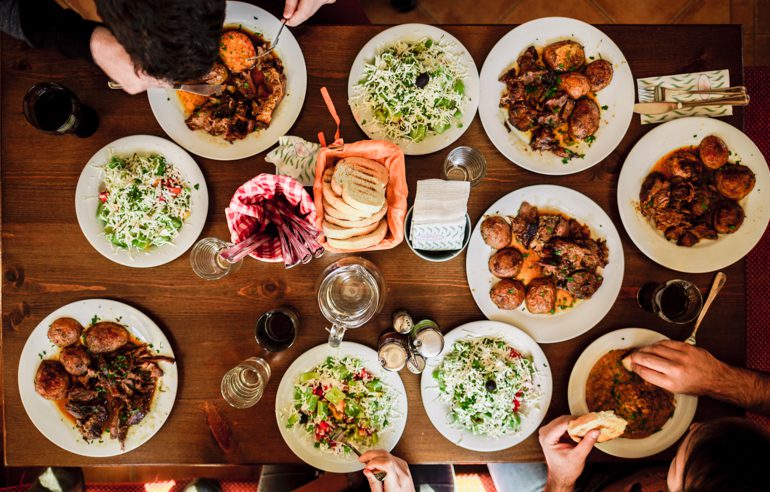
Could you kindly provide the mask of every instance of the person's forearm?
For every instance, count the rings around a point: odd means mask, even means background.
[[[724,364],[723,376],[707,391],[707,395],[717,399],[770,417],[770,374],[752,370],[735,367]]]
[[[574,492],[574,484],[559,483],[555,480],[548,476],[543,492]]]

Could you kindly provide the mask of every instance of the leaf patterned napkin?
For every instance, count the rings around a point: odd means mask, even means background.
[[[657,86],[687,90],[703,90],[730,87],[729,70],[716,70],[711,71],[671,75],[667,76],[650,77],[637,80],[639,102],[655,102],[652,94],[648,95],[642,90],[646,88],[653,88]],[[733,114],[732,106],[701,106],[703,107],[687,108],[657,115],[640,115],[642,124],[653,124],[666,122],[678,118],[692,116],[722,117]],[[700,95],[682,95],[670,100],[675,101],[692,101],[707,97]]]

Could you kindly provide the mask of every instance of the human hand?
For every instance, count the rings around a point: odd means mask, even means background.
[[[566,415],[557,418],[539,430],[539,439],[548,468],[546,491],[550,492],[565,491],[572,491],[577,480],[583,471],[587,457],[599,437],[600,431],[596,430],[591,431],[577,444],[562,442],[561,439],[567,431],[568,424],[574,417]]]
[[[697,395],[709,394],[715,388],[726,373],[726,365],[715,358],[706,350],[683,342],[668,340],[664,340],[649,346],[640,348],[629,356],[632,371],[650,383],[674,393]]]
[[[162,81],[149,76],[136,69],[128,53],[107,28],[99,26],[94,29],[90,41],[90,50],[95,63],[101,68],[110,79],[118,83],[124,91],[130,94],[135,94],[146,91],[150,87],[170,86],[168,82]]]
[[[365,464],[364,474],[368,481],[372,492],[415,492],[414,484],[407,463],[403,460],[396,457],[384,450],[370,450],[359,457],[359,461]],[[376,479],[374,475],[374,471],[383,471],[387,473],[385,479],[382,483]]]
[[[336,0],[286,0],[283,16],[287,20],[286,24],[291,27],[296,26],[304,22],[314,15],[323,5],[334,3]]]

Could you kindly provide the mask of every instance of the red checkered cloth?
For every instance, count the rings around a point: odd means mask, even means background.
[[[770,229],[768,229],[761,240],[747,257],[746,268],[747,310],[747,366],[762,371],[770,372]],[[745,132],[759,148],[767,161],[770,162],[770,92],[770,66],[747,67],[745,71],[745,84],[751,97],[751,104],[746,108],[745,119]],[[749,418],[770,427],[770,419],[749,413]]]
[[[305,220],[313,227],[316,219],[316,210],[313,200],[300,183],[289,176],[266,174],[260,174],[237,189],[225,211],[228,227],[231,233],[231,242],[236,244],[256,233],[264,233],[265,229],[268,224],[262,204],[281,195],[292,205],[297,207],[300,216],[305,216]],[[276,236],[266,243],[258,247],[250,256],[258,260],[269,262],[282,262],[283,258],[280,239]]]

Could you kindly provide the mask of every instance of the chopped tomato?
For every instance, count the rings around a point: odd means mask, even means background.
[[[522,354],[513,348],[510,348],[509,357],[512,358],[520,358]]]
[[[513,400],[514,408],[513,406],[513,411],[516,412],[519,410],[521,404],[520,403],[518,399],[514,398]]]
[[[168,189],[171,194],[175,196],[177,196],[182,192],[182,188],[181,187],[169,186]]]
[[[313,394],[320,397],[323,397],[324,393],[322,388],[320,384],[313,389]]]
[[[103,191],[99,193],[99,198],[102,203],[106,202],[108,198],[108,193],[107,191]]]

